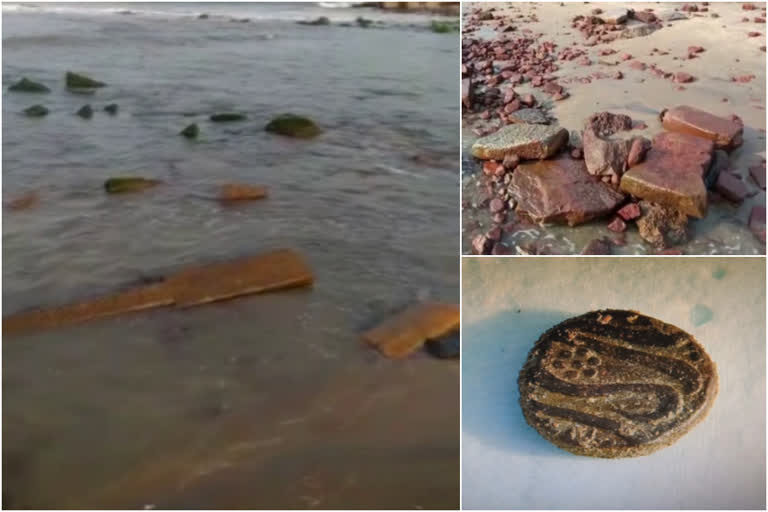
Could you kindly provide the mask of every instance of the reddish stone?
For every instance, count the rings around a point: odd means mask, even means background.
[[[531,82],[532,86],[537,87],[539,87],[543,85],[543,77],[539,76],[535,76],[532,80]]]
[[[707,191],[703,179],[710,165],[714,148],[712,141],[683,133],[663,132],[655,136],[651,150],[647,153],[645,161],[625,172],[621,180],[621,190],[634,196],[668,206],[692,216],[702,218],[707,214]]]
[[[549,82],[545,84],[543,89],[546,93],[554,95],[555,94],[561,94],[563,91],[563,87],[561,86],[556,82]]]
[[[766,23],[766,19],[763,17],[756,17],[752,20],[756,23],[762,23],[762,24]]]
[[[505,104],[507,104],[511,102],[515,99],[517,95],[513,88],[508,88],[505,92],[503,102]]]
[[[758,7],[751,3],[744,3],[746,4],[742,4],[742,9],[745,10],[756,10],[757,8]]]
[[[617,216],[613,219],[611,223],[608,224],[607,228],[612,231],[619,233],[624,232],[627,227],[625,223],[621,218]]]
[[[637,11],[632,14],[634,18],[645,23],[654,23],[657,19],[654,13],[646,11]]]
[[[616,79],[622,79],[623,77],[623,75],[621,71],[616,71],[613,76]]]
[[[491,252],[492,255],[506,255],[510,254],[510,252],[509,248],[505,245],[501,243],[497,243],[499,244],[495,244]]]
[[[504,106],[504,112],[511,113],[515,112],[521,108],[521,103],[519,99],[515,99]]]
[[[561,101],[568,98],[570,93],[566,92],[561,92],[563,93],[557,93],[552,96],[553,100],[557,101]]]
[[[626,53],[622,55],[621,58],[623,61],[630,60],[634,57],[630,54]]]
[[[508,154],[504,156],[503,162],[503,166],[506,170],[511,172],[517,167],[520,162],[520,157],[516,154]]]
[[[683,72],[679,72],[675,74],[674,78],[676,82],[681,83],[689,83],[694,81],[695,79],[693,76],[687,73]]]
[[[465,108],[470,109],[472,106],[472,91],[471,80],[468,78],[462,80],[462,102]]]
[[[642,215],[636,222],[640,236],[660,250],[684,242],[688,237],[687,228],[688,220],[685,214],[674,209],[642,200],[640,204]]]
[[[484,111],[480,113],[480,117],[485,120],[486,120],[490,119],[491,115],[491,113],[487,110]]]
[[[636,203],[629,203],[617,211],[617,213],[623,220],[628,221],[638,218],[641,214],[640,206]]]
[[[691,54],[695,54],[700,53],[705,51],[704,47],[698,46],[689,46],[688,49],[688,53]]]
[[[752,178],[758,187],[764,190],[766,189],[766,166],[764,162],[763,164],[751,166],[749,169],[749,172]]]
[[[570,153],[571,157],[578,160],[583,158],[583,152],[581,148],[573,148]]]
[[[498,173],[500,169],[503,173],[504,168],[502,164],[494,160],[490,160],[483,163],[483,170],[484,174],[491,176],[499,174]]]
[[[753,37],[758,37],[762,35],[762,33],[760,32],[753,31],[748,33],[748,37],[752,38]]]
[[[589,175],[583,162],[565,157],[532,163],[521,164],[512,176],[509,188],[510,193],[514,196],[518,204],[516,211],[525,215],[537,222],[562,222],[573,226],[610,213],[622,202],[625,197],[609,186],[601,183],[595,178]]]
[[[493,246],[493,241],[488,238],[483,234],[479,234],[473,239],[472,243],[473,253],[477,255],[485,255],[490,254]]]
[[[723,172],[718,177],[718,179],[715,185],[715,190],[723,197],[732,202],[741,202],[748,196],[748,189],[742,180],[734,175],[729,173]]]
[[[505,223],[507,219],[507,215],[506,212],[498,212],[492,215],[492,222],[495,224],[501,224]]]
[[[499,198],[495,198],[491,200],[489,208],[491,213],[497,213],[503,211],[505,208],[505,204],[503,200]]]
[[[627,167],[632,168],[643,160],[645,154],[650,147],[650,142],[646,139],[642,137],[635,137],[632,142],[627,159]]]
[[[520,102],[524,105],[531,107],[535,105],[536,101],[535,97],[531,94],[527,94],[520,99]]]
[[[665,129],[672,131],[691,134],[714,141],[717,148],[731,149],[741,144],[741,138],[743,131],[743,126],[738,119],[726,119],[689,106],[679,106],[662,112],[662,124]]]
[[[488,231],[485,236],[491,240],[495,241],[496,242],[500,241],[502,236],[502,230],[501,228],[497,226]]]

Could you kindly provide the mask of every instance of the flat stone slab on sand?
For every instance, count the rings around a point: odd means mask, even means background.
[[[504,127],[492,134],[478,139],[472,146],[472,154],[477,158],[485,160],[502,160],[507,154],[516,154],[522,159],[546,159],[554,154],[568,141],[569,135],[567,130],[560,127],[530,124],[513,124]]]
[[[409,308],[386,320],[375,327],[363,333],[362,338],[369,344],[375,347],[386,356],[392,358],[403,358],[418,349],[429,339],[435,339],[459,328],[460,318],[460,309],[458,305],[438,303],[424,303]]]
[[[623,195],[589,174],[583,161],[575,160],[566,156],[557,159],[519,165],[513,174],[509,189],[517,201],[517,211],[540,223],[557,222],[573,226],[608,214],[615,210],[624,199]]]
[[[732,149],[742,144],[743,125],[738,121],[717,116],[690,106],[678,106],[663,112],[662,117],[662,124],[665,129],[677,132],[690,134],[714,141],[716,147],[720,149]]]
[[[525,124],[549,124],[549,120],[544,112],[538,109],[532,108],[527,108],[518,110],[506,116],[514,123]]]
[[[621,179],[621,190],[636,197],[667,206],[694,217],[703,218],[707,211],[707,192],[704,179],[711,163],[714,146],[713,141],[682,133],[664,132],[654,137],[653,146],[648,152],[645,161],[626,172]]]

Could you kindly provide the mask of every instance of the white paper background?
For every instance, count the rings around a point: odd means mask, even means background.
[[[462,305],[462,424],[463,438],[462,491],[463,507],[471,509],[765,509],[765,415],[765,258],[531,258],[463,258]],[[517,375],[533,343],[548,328],[566,318],[598,308],[633,309],[676,325],[695,336],[716,363],[720,379],[720,392],[707,418],[675,444],[648,456],[628,459],[601,459],[575,456],[556,448],[525,423],[518,404]],[[689,315],[697,303],[713,311],[713,319],[696,328]]]

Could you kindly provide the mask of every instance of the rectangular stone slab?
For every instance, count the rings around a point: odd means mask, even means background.
[[[653,146],[648,152],[645,161],[626,172],[622,177],[620,185],[621,190],[636,197],[667,206],[694,217],[703,218],[707,211],[707,192],[704,180],[711,164],[714,147],[714,143],[710,140],[682,133],[666,132],[654,137]]]
[[[301,286],[312,285],[313,274],[300,255],[294,251],[286,249],[273,251],[237,261],[212,264],[184,270],[167,278],[162,282],[91,300],[46,310],[24,312],[8,316],[3,319],[3,334],[11,334],[70,325],[109,316],[159,307],[175,305],[185,307],[198,305],[239,296]]]
[[[569,135],[568,130],[556,126],[525,124],[514,124],[503,127],[492,134],[478,139],[472,146],[472,154],[477,158],[485,160],[503,160],[504,156],[514,154],[523,159],[546,159],[556,153],[568,141]]]
[[[743,127],[741,123],[725,118],[688,106],[677,106],[664,112],[662,118],[662,125],[667,130],[689,134],[713,141],[718,149],[731,149],[740,145],[742,141]]]
[[[362,334],[362,338],[369,344],[375,347],[386,356],[392,358],[403,358],[418,349],[429,339],[439,337],[459,328],[460,320],[460,309],[458,305],[438,303],[424,303],[409,308],[386,320],[377,326]]]
[[[171,289],[175,305],[182,307],[192,306],[249,294],[259,293],[294,287],[311,285],[313,281],[313,274],[301,256],[293,250],[277,250],[245,259],[231,262],[217,263],[183,271],[167,279],[166,284]]]

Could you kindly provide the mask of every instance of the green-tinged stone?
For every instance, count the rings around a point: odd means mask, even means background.
[[[209,117],[212,122],[229,122],[246,120],[247,118],[246,114],[237,113],[233,113],[224,113],[214,114]]]
[[[713,316],[713,312],[709,308],[705,306],[700,304],[696,304],[690,311],[690,319],[691,323],[695,326],[699,326],[704,324],[712,320]]]
[[[141,191],[142,190],[153,187],[162,183],[161,181],[157,180],[138,177],[117,177],[106,180],[104,184],[105,191],[108,193],[121,193]]]
[[[34,105],[24,110],[24,113],[29,117],[41,117],[45,116],[50,112],[47,108],[41,105]]]
[[[714,271],[713,270],[712,277],[718,280],[722,279],[726,274],[726,270],[721,267],[717,267]]]
[[[94,88],[103,87],[107,84],[93,79],[84,75],[68,71],[65,76],[66,80],[66,86],[69,88]]]
[[[478,139],[472,146],[472,154],[477,158],[485,160],[502,160],[506,156],[512,154],[516,155],[522,159],[546,159],[557,153],[568,141],[569,134],[566,129],[556,126],[528,124],[512,124],[504,127],[492,134]]]
[[[184,128],[179,134],[190,139],[198,138],[197,137],[199,134],[199,128],[197,124],[193,123]]]
[[[431,30],[436,33],[444,33],[459,32],[459,22],[441,22],[432,20],[431,25]]]
[[[12,84],[9,88],[10,91],[21,92],[42,93],[46,93],[50,92],[50,89],[41,83],[35,82],[24,77],[14,84]]]
[[[266,125],[265,130],[269,132],[287,136],[303,138],[312,138],[322,133],[322,131],[315,122],[308,118],[292,114],[284,114],[275,118]]]
[[[118,111],[118,107],[119,108],[117,104],[113,103],[113,104],[106,105],[104,108],[104,111],[112,115],[116,115]]]
[[[82,118],[86,119],[90,119],[93,115],[93,110],[91,106],[89,105],[85,105],[79,109],[79,110],[75,113]]]

